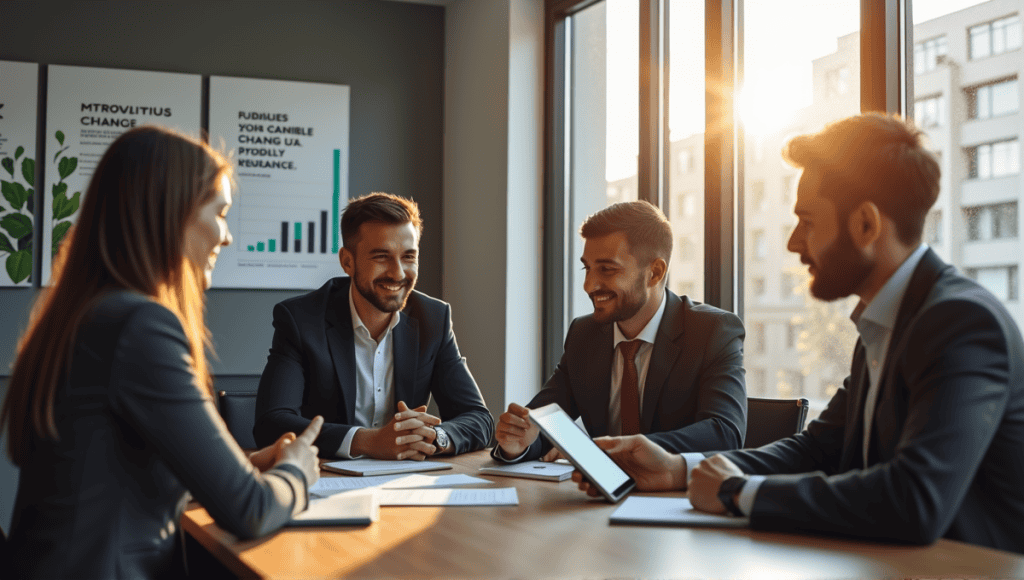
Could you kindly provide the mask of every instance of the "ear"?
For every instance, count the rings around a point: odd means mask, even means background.
[[[339,261],[342,268],[350,277],[353,276],[355,257],[347,248],[343,247],[339,251]]]
[[[855,246],[861,249],[865,249],[881,237],[883,224],[881,213],[876,205],[872,202],[864,201],[850,212],[847,224],[848,231]]]
[[[667,264],[663,258],[656,258],[651,264],[651,278],[648,286],[653,286],[663,282],[667,273]]]

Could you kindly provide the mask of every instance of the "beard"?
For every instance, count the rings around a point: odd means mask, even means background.
[[[600,323],[616,322],[630,319],[634,316],[645,306],[647,299],[646,289],[642,275],[637,275],[635,283],[625,292],[618,293],[619,303],[615,309],[607,313],[599,313],[596,304],[595,297],[605,293],[600,290],[589,295],[595,306],[593,319]]]
[[[851,236],[844,230],[840,235],[823,253],[819,264],[802,255],[800,261],[813,267],[816,271],[809,290],[813,296],[824,301],[834,301],[851,295],[858,289],[874,268],[874,262],[860,253],[854,245]]]
[[[408,298],[415,283],[415,278],[409,278],[399,281],[384,277],[380,277],[372,281],[360,276],[357,270],[352,278],[358,293],[379,311],[390,313],[402,310],[405,306]],[[383,285],[401,285],[402,287],[397,294],[393,294],[379,287]]]

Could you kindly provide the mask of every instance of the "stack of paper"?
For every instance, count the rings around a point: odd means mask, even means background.
[[[631,496],[610,516],[610,523],[663,524],[689,526],[746,528],[750,523],[748,518],[711,514],[694,509],[689,499],[685,498],[651,497],[643,497]]]
[[[293,517],[287,525],[296,527],[311,526],[356,525],[368,525],[379,519],[380,499],[375,489],[356,493],[341,494],[326,498],[316,499],[311,498],[307,510]]]
[[[571,464],[534,461],[528,461],[523,463],[509,464],[501,464],[480,468],[479,472],[491,475],[536,479],[550,481],[563,481],[570,478],[574,468]]]
[[[405,460],[391,460],[357,459],[355,460],[346,460],[324,463],[322,467],[329,470],[348,475],[367,476],[374,476],[403,473],[430,471],[452,469],[452,464],[440,462]]]

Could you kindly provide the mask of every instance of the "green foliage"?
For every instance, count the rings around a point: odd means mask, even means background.
[[[52,231],[52,255],[55,256],[63,239],[72,225],[70,221],[64,221],[55,226]]]
[[[8,237],[2,233],[0,233],[0,251],[11,253],[16,252],[13,245]]]
[[[21,214],[9,214],[0,219],[0,227],[7,231],[12,237],[19,240],[26,236],[31,236],[32,232],[32,222],[30,218]]]
[[[63,145],[65,137],[63,132],[61,131],[56,131],[55,136],[60,145]]]
[[[13,209],[20,211],[28,199],[29,194],[23,186],[16,182],[0,181],[0,191],[5,199],[6,199]]]
[[[76,157],[62,157],[58,164],[58,170],[61,180],[66,178],[73,173],[77,166],[78,160]]]
[[[52,193],[55,198],[59,195],[65,195],[68,188],[66,183],[61,182],[53,185],[52,189]]]
[[[19,283],[25,280],[31,275],[32,269],[32,252],[29,250],[20,250],[9,255],[6,261],[6,266],[7,272],[13,282]]]
[[[5,158],[0,161],[0,165],[5,169],[12,178],[14,177],[14,160],[10,158]]]
[[[22,162],[22,175],[27,183],[34,188],[35,174],[35,164],[33,159],[25,158]]]
[[[60,220],[70,216],[76,212],[79,208],[81,192],[76,192],[70,200],[63,193],[59,195],[55,196],[53,204],[53,220]]]
[[[20,146],[16,148],[15,155],[15,159],[18,159],[22,155],[24,151],[24,147]]]

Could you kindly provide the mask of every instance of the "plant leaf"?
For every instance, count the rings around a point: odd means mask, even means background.
[[[69,148],[69,146],[65,146],[55,153],[53,158],[54,162],[56,162],[59,156]]]
[[[58,164],[58,171],[61,179],[63,180],[73,173],[77,166],[78,160],[76,157],[63,157]]]
[[[57,250],[72,224],[70,221],[65,221],[57,224],[52,231],[52,246],[55,256]]]
[[[14,160],[10,158],[5,157],[4,159],[0,160],[0,165],[10,174],[13,179],[14,175]]]
[[[54,214],[53,219],[58,220],[63,219],[72,215],[79,209],[81,192],[76,192],[70,200],[62,195],[55,199],[54,204]],[[63,200],[63,202],[58,209],[57,200]]]
[[[34,188],[35,172],[35,163],[33,159],[27,158],[22,160],[22,175],[27,183]]]
[[[19,283],[25,280],[31,275],[32,269],[32,252],[27,250],[22,250],[11,254],[7,259],[6,264],[7,272],[12,282]]]
[[[10,234],[14,239],[19,239],[32,233],[32,223],[30,218],[21,214],[9,214],[0,219],[0,226]]]
[[[67,184],[62,182],[63,183],[58,183],[53,185],[52,189],[52,193],[54,197],[65,194],[68,188]]]
[[[10,204],[13,209],[20,211],[28,197],[28,193],[22,185],[16,182],[0,181],[0,192],[3,196]]]
[[[0,232],[0,251],[4,251],[10,253],[14,253],[15,250],[10,240],[7,236]]]
[[[17,159],[21,156],[24,151],[23,147],[20,146],[16,148],[15,155],[15,159]]]
[[[30,214],[34,214],[34,206],[35,194],[34,189],[28,189],[26,192],[26,203],[25,210]]]
[[[56,132],[55,136],[61,146],[62,145],[64,144],[64,139],[65,137],[63,132],[61,131],[56,131]]]

